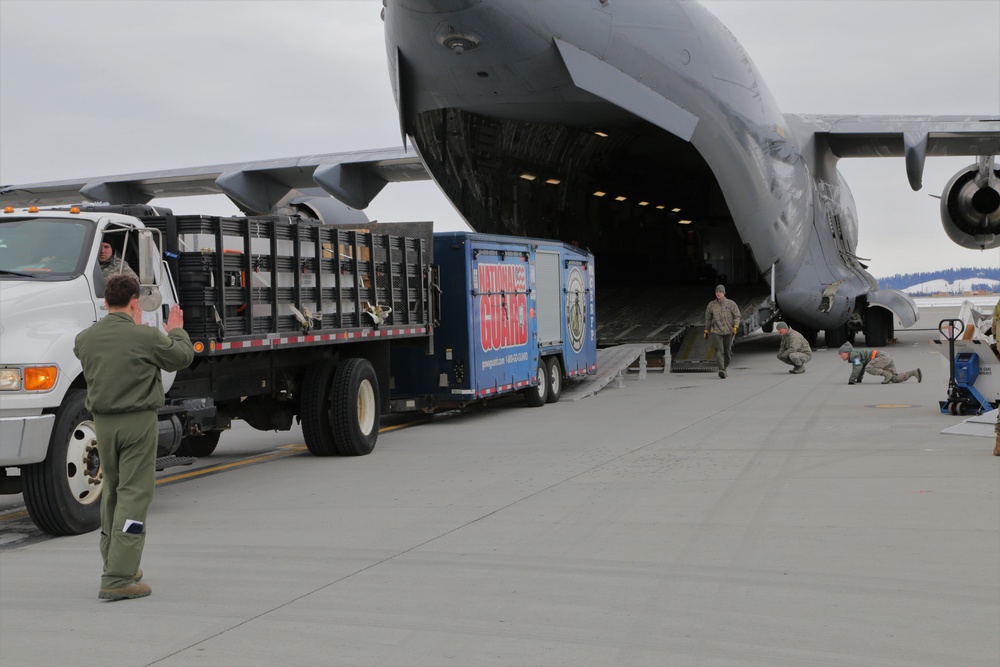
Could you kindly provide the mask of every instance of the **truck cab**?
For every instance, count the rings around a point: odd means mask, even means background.
[[[94,515],[93,503],[99,503],[102,482],[93,423],[84,406],[85,386],[80,362],[72,351],[77,334],[108,314],[103,298],[105,277],[98,259],[102,242],[108,242],[140,278],[144,324],[162,326],[164,307],[176,301],[163,265],[157,233],[132,216],[73,208],[58,210],[32,208],[23,210],[5,209],[0,214],[0,432],[0,492],[15,493],[23,490],[30,515],[42,528],[59,535],[77,533]],[[20,475],[11,475],[11,468],[20,468]],[[163,377],[167,388],[174,376]]]

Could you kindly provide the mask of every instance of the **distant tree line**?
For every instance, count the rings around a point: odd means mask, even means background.
[[[961,280],[972,280],[971,289],[978,290],[993,291],[997,289],[995,285],[986,282],[979,284],[974,281],[978,278],[1000,281],[1000,268],[965,268],[942,269],[940,271],[899,274],[877,279],[881,288],[902,290],[912,286],[935,280],[942,280],[951,283]]]

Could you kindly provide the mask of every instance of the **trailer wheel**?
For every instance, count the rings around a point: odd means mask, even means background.
[[[218,444],[222,431],[208,431],[198,435],[190,435],[183,438],[177,450],[176,455],[184,457],[208,457],[214,452]]]
[[[355,456],[366,455],[372,452],[377,441],[380,422],[380,400],[377,377],[373,367],[367,359],[359,358],[345,359],[337,368],[334,376],[329,409],[330,421],[332,425],[335,453],[344,456]]]
[[[536,370],[537,384],[524,390],[524,394],[526,403],[529,407],[542,407],[546,402],[548,393],[548,373],[545,361],[539,358],[538,365]]]
[[[23,496],[28,511],[34,523],[43,531],[55,535],[74,535],[89,532],[100,527],[100,499],[103,487],[103,473],[98,452],[96,430],[91,413],[85,407],[86,390],[70,390],[57,412],[46,460],[22,467]]]
[[[546,398],[546,403],[556,403],[560,399],[563,388],[563,371],[561,363],[557,356],[551,356],[546,359],[548,390]]]
[[[314,456],[331,456],[336,453],[333,432],[329,417],[330,393],[334,367],[329,361],[310,366],[303,378],[300,411],[303,436],[308,449]]]

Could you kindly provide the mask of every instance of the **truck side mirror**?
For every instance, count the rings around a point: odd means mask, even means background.
[[[147,229],[138,231],[139,253],[139,281],[141,285],[158,285],[161,281],[161,261],[160,252],[152,231]]]
[[[162,301],[162,296],[158,287],[154,285],[142,285],[140,289],[139,306],[145,312],[153,312],[160,308]]]

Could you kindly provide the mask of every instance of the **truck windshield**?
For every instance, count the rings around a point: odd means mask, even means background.
[[[32,217],[27,218],[3,219],[0,223],[0,279],[13,276],[41,279],[55,278],[62,279],[71,278],[83,272],[90,253],[95,224],[88,220],[73,220]]]

